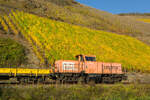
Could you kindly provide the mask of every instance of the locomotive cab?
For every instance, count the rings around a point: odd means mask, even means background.
[[[84,55],[78,55],[76,56],[77,60],[81,62],[82,60],[82,62],[89,61],[96,62],[96,56],[92,56]]]

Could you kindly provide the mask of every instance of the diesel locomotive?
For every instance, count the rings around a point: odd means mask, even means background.
[[[52,68],[46,69],[35,69],[17,68],[0,68],[0,79],[5,80],[3,79],[8,80],[11,78],[16,78],[18,82],[22,82],[26,83],[31,82],[37,83],[38,82],[44,82],[47,78],[53,81],[61,83],[66,83],[71,82],[76,83],[80,82],[85,83],[91,82],[100,83],[113,83],[120,82],[127,79],[127,77],[125,73],[122,69],[122,65],[119,63],[108,63],[100,62],[96,61],[96,56],[80,55],[78,55],[76,56],[77,60],[61,60],[55,61],[55,64],[50,67]]]

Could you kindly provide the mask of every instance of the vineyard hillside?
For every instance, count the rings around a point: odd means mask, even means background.
[[[50,19],[59,21],[64,22],[71,24],[76,25],[87,27],[92,29],[103,30],[109,32],[113,32],[116,34],[121,34],[129,36],[131,36],[146,43],[150,45],[150,24],[144,23],[140,21],[137,21],[136,19],[124,16],[115,15],[104,11],[89,7],[78,2],[74,0],[0,0],[0,11],[1,15],[4,14],[9,14],[12,9],[15,10],[23,11],[28,13],[35,14],[35,15],[45,17]]]
[[[122,63],[125,68],[143,71],[149,71],[150,69],[150,47],[147,45],[134,38],[128,36],[122,35],[118,35],[114,33],[102,31],[103,30],[94,30],[84,27],[77,26],[62,22],[51,20],[43,17],[39,17],[35,15],[18,11],[13,12],[13,11],[7,16],[2,16],[0,20],[0,24],[1,24],[3,30],[5,30],[7,34],[13,34],[26,40],[30,44],[32,45],[32,49],[38,58],[41,62],[39,66],[44,66],[42,65],[48,66],[53,64],[55,60],[63,59],[66,60],[66,59],[75,60],[75,55],[79,54],[96,55],[98,61],[111,62],[115,62]]]
[[[130,19],[134,19],[141,22],[150,23],[150,13],[120,13],[122,14],[118,14],[118,15],[130,18]]]
[[[136,19],[139,21],[145,22],[146,23],[150,23],[150,19]]]

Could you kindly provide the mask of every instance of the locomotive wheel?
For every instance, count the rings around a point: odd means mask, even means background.
[[[116,78],[115,79],[115,83],[118,83],[122,81],[122,79],[118,77]]]
[[[102,83],[109,83],[113,82],[111,77],[102,77]]]
[[[99,77],[95,79],[97,80],[94,82],[98,83],[102,83],[102,79],[103,78]]]
[[[87,75],[85,82],[86,83],[88,84],[90,81],[90,79]]]
[[[85,83],[85,78],[83,77],[79,77],[77,82],[78,84],[82,84]]]
[[[89,80],[88,84],[91,84],[92,85],[96,83],[96,82],[95,78],[89,78]]]
[[[56,84],[61,84],[62,82],[62,80],[58,79],[55,80]]]
[[[107,83],[113,84],[114,83],[114,79],[112,77],[108,77],[108,82]]]
[[[106,78],[104,77],[102,77],[102,83],[105,83],[106,82]]]

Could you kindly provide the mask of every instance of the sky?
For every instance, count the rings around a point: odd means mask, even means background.
[[[150,0],[75,0],[83,4],[99,9],[105,11],[115,14],[122,13],[129,13],[133,12],[144,13],[150,13]]]

